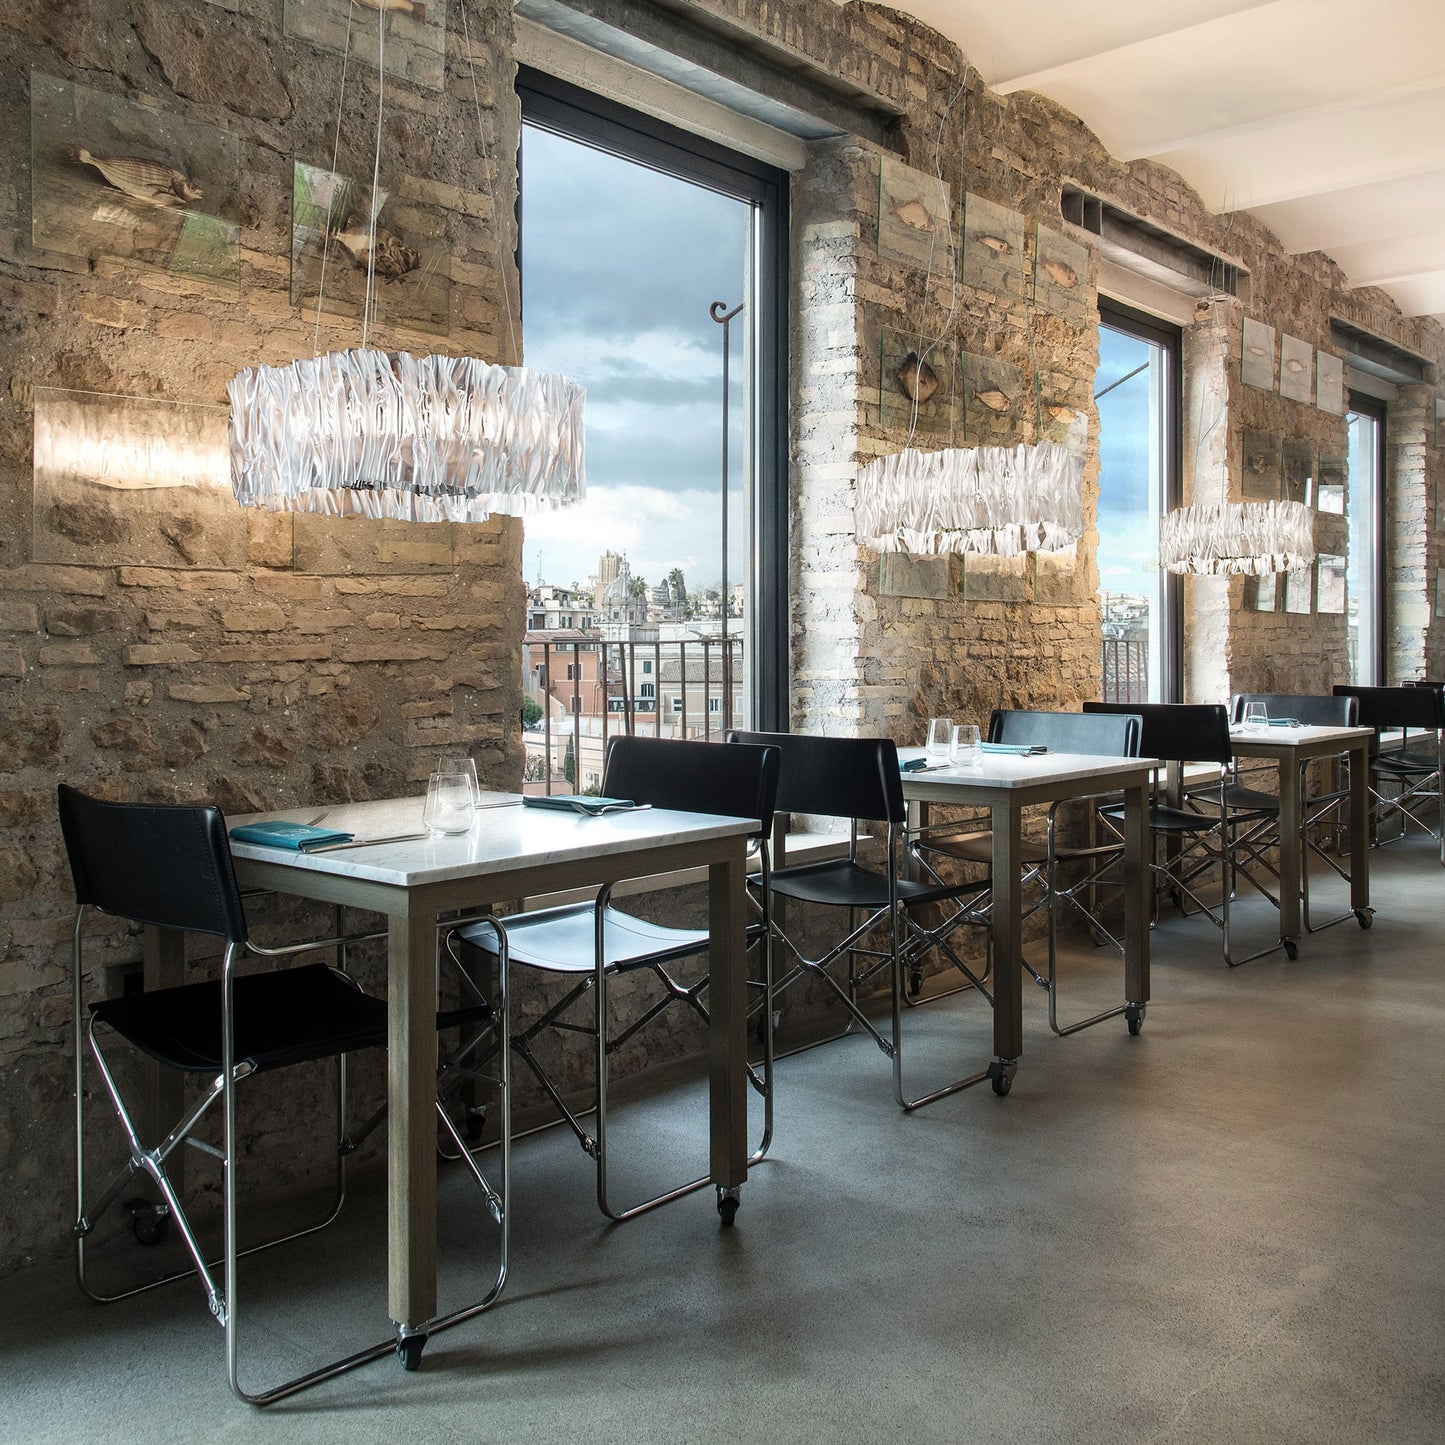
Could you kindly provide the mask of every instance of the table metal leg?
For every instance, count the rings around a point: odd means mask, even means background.
[[[1010,800],[991,808],[992,841],[991,918],[995,975],[993,1007],[995,1061],[990,1070],[994,1091],[1001,1095],[1008,1092],[1022,1052],[1022,894],[1020,864],[1021,844],[1021,810]]]
[[[1278,767],[1279,788],[1280,936],[1286,946],[1297,943],[1301,930],[1302,770],[1297,760],[1291,756],[1279,758]]]
[[[1349,751],[1350,788],[1350,813],[1349,817],[1351,906],[1362,927],[1368,927],[1371,914],[1369,902],[1370,820],[1369,762],[1367,742]]]
[[[735,855],[709,867],[709,899],[711,940],[708,1003],[710,1018],[710,1173],[718,1192],[718,1208],[725,1224],[730,1224],[738,1206],[739,1191],[747,1176],[748,1137],[746,1045],[746,972],[745,859],[741,840]]]
[[[1125,808],[1123,865],[1125,886],[1125,964],[1126,1018],[1130,1033],[1137,1034],[1141,1028],[1144,1011],[1150,996],[1150,927],[1152,876],[1150,857],[1149,792],[1146,785],[1124,789]]]
[[[417,1333],[436,1312],[436,1146],[434,1116],[437,1066],[435,916],[420,914],[393,914],[389,920],[388,1009],[388,1194],[389,1312],[399,1328],[404,1361],[414,1368],[405,1351],[420,1352]]]

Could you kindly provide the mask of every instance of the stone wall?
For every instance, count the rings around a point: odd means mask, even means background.
[[[227,380],[241,367],[312,355],[314,315],[291,301],[292,158],[330,166],[342,55],[283,33],[281,4],[244,0],[236,7],[146,0],[3,1],[0,12],[0,436],[0,1179],[0,1271],[63,1246],[69,1210],[69,952],[72,900],[54,814],[57,779],[115,799],[214,800],[231,812],[413,792],[442,749],[471,751],[486,786],[515,787],[520,776],[521,524],[509,520],[468,527],[362,523],[241,511],[225,493],[73,489],[60,495],[31,483],[36,388],[57,388],[222,407]],[[144,103],[166,118],[223,130],[239,147],[240,285],[228,286],[129,257],[68,255],[32,241],[31,75],[73,83],[101,96]],[[483,165],[457,19],[447,37],[447,82],[440,92],[388,76],[382,179],[404,204],[439,218],[452,280],[444,336],[387,321],[371,334],[385,348],[511,359],[496,258],[510,255],[519,110],[512,88],[506,0],[473,0],[469,22],[490,40],[478,48],[478,82],[491,166]],[[339,169],[370,173],[377,71],[353,60],[347,80]],[[98,966],[138,959],[138,938],[99,928]],[[322,350],[358,344],[358,320],[324,314],[318,332]],[[273,920],[259,909],[252,924],[261,939],[307,918]],[[498,250],[489,185],[496,181],[507,231]]]
[[[37,490],[31,464],[37,387],[219,406],[237,368],[312,354],[314,315],[291,299],[292,160],[329,165],[341,67],[337,51],[288,34],[280,0],[0,0],[0,545],[0,1270],[65,1248],[68,1212],[68,884],[52,814],[58,778],[120,798],[215,798],[232,810],[393,793],[420,780],[441,748],[469,748],[488,786],[516,786],[522,764],[517,719],[522,615],[520,524],[382,529],[237,512],[225,497],[175,493],[104,505]],[[1326,348],[1334,316],[1440,362],[1440,329],[1403,318],[1379,291],[1352,292],[1324,257],[1291,257],[1249,216],[1212,217],[1177,176],[1154,163],[1117,163],[1077,119],[1036,95],[994,96],[941,36],[883,6],[815,0],[690,0],[696,17],[900,115],[887,149],[847,136],[815,144],[794,185],[790,637],[794,726],[916,739],[931,712],[984,721],[992,706],[1070,707],[1097,693],[1095,325],[1098,267],[1090,237],[1061,221],[1060,188],[1068,181],[1248,269],[1250,297],[1203,307],[1183,338],[1188,396],[1224,410],[1222,428],[1186,421],[1187,491],[1239,496],[1242,431],[1263,426],[1343,450],[1343,421],[1240,385],[1238,340],[1245,315]],[[222,286],[130,257],[73,255],[34,244],[30,134],[33,74],[223,132],[238,147],[239,286]],[[389,80],[383,174],[405,206],[430,217],[452,276],[444,336],[382,316],[379,345],[515,359],[501,282],[510,276],[518,121],[506,0],[468,0],[486,153],[479,147],[458,4],[448,5],[443,85]],[[902,447],[911,425],[892,391],[899,337],[936,343],[951,389],[930,415],[928,443],[1084,438],[1086,534],[1072,556],[999,562],[881,560],[853,539],[853,477],[857,461]],[[1344,618],[1251,614],[1241,584],[1191,580],[1185,590],[1191,694],[1211,698],[1240,687],[1317,688],[1343,675]],[[1397,674],[1445,670],[1445,642],[1428,617],[1442,550],[1433,507],[1443,479],[1429,387],[1391,409],[1392,665]],[[879,242],[883,162],[943,176],[952,204],[930,254]],[[1087,248],[1068,313],[1038,305],[1031,284],[1040,226]],[[1018,243],[971,267],[957,231],[966,194],[1023,217]],[[353,64],[341,113],[341,171],[368,168],[376,70]],[[1011,421],[969,415],[960,356],[1015,370],[1025,384]],[[356,320],[322,315],[321,348],[356,344]],[[112,930],[97,957],[105,964],[134,962],[139,940]],[[625,1060],[637,1068],[696,1037],[681,1033]]]

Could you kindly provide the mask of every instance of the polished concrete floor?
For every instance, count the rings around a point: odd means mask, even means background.
[[[224,1384],[221,1337],[191,1282],[103,1308],[80,1300],[65,1266],[43,1267],[0,1283],[0,1438],[6,1440],[717,1441],[1432,1442],[1445,1437],[1445,875],[1428,845],[1412,843],[1376,856],[1374,929],[1348,923],[1307,939],[1296,963],[1279,954],[1228,972],[1207,924],[1172,921],[1155,934],[1153,997],[1142,1036],[1130,1039],[1119,1019],[1063,1041],[1046,1032],[1043,994],[1028,988],[1025,1060],[1009,1098],[977,1088],[904,1118],[890,1101],[886,1060],[870,1042],[850,1037],[782,1062],[773,1158],[753,1172],[735,1228],[721,1232],[707,1192],[617,1228],[593,1210],[587,1161],[557,1130],[517,1148],[513,1276],[500,1306],[433,1341],[414,1375],[386,1359],[261,1413],[233,1401]],[[380,1199],[373,1180],[323,1241],[266,1255],[243,1275],[257,1324],[250,1337],[257,1374],[342,1352],[385,1332]],[[958,997],[915,1012],[920,1069],[940,1071],[987,1053],[987,1019],[977,997]],[[454,1304],[475,1287],[493,1238],[462,1178],[444,1179],[445,1295]],[[679,1084],[635,1106],[643,1174],[699,1147],[697,1092]],[[1069,973],[1080,1001],[1113,999],[1119,962],[1084,949]],[[142,1251],[123,1240],[113,1262],[124,1268]],[[1247,920],[1269,927],[1261,904]]]

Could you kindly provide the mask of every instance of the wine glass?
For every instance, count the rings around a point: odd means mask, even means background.
[[[461,773],[468,778],[474,804],[480,801],[480,789],[475,760],[469,755],[459,754],[457,755],[446,755],[440,758],[435,769],[437,773],[448,774]]]
[[[930,720],[925,747],[925,755],[930,765],[938,766],[948,763],[952,741],[953,724],[950,718],[934,718]]]
[[[1268,716],[1266,703],[1259,701],[1248,701],[1245,706],[1244,725],[1245,729],[1251,731],[1258,731],[1268,726]]]
[[[470,829],[475,815],[475,799],[472,782],[466,772],[432,772],[429,778],[423,814],[424,825],[431,834],[450,835],[465,833]]]

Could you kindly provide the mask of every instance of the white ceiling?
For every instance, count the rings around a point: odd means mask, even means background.
[[[1150,158],[1178,170],[1216,212],[1247,209],[1272,229],[1290,252],[1323,250],[1341,265],[1353,285],[1381,285],[1409,315],[1430,315],[1445,324],[1445,0],[894,0],[894,4],[956,41],[990,86],[1003,92],[1037,90],[1081,117],[1119,159]]]

